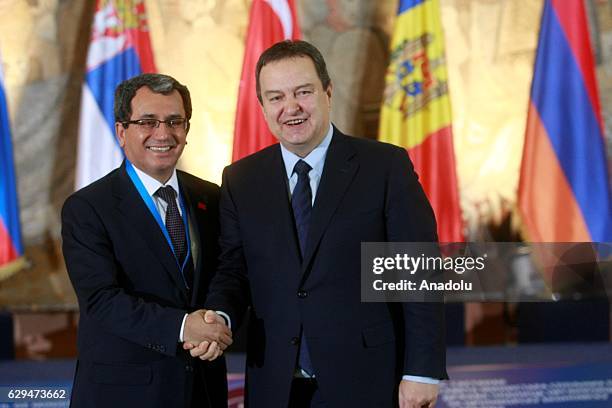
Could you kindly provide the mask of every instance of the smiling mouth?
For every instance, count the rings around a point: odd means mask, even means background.
[[[175,146],[147,146],[146,148],[151,151],[160,153],[164,153],[169,151]]]
[[[295,126],[300,125],[306,121],[306,119],[293,119],[295,120],[291,120],[284,122],[284,125],[293,126]]]

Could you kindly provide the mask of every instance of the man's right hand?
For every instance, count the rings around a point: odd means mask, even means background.
[[[219,355],[233,342],[231,330],[227,326],[224,319],[211,310],[200,309],[189,314],[186,319],[183,335],[184,345],[184,349],[189,349],[204,343],[212,345],[215,344]]]

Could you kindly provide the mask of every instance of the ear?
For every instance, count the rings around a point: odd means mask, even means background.
[[[327,95],[330,100],[332,96],[333,87],[333,84],[334,83],[330,82],[325,92]]]
[[[119,122],[115,122],[115,128],[116,136],[119,142],[120,147],[124,149],[126,142],[126,128],[124,128],[123,124]]]

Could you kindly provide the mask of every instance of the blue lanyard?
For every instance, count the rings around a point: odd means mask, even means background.
[[[165,237],[175,257],[185,284],[187,288],[189,288],[183,274],[184,269],[191,255],[191,246],[189,230],[187,220],[187,212],[181,195],[179,195],[179,203],[181,207],[183,216],[182,218],[185,228],[187,243],[187,252],[182,266],[178,263],[178,259],[165,224],[162,219],[152,198],[148,193],[142,182],[135,171],[132,164],[126,158],[126,170],[129,176],[149,210],[154,217]]]

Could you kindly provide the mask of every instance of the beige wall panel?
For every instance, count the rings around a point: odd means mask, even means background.
[[[441,0],[441,9],[446,41],[449,81],[453,115],[454,146],[456,153],[462,208],[472,234],[484,223],[498,221],[515,203],[527,110],[542,0],[493,1],[489,0]]]
[[[159,71],[173,76],[188,86],[191,92],[194,111],[187,145],[180,162],[180,167],[209,180],[220,183],[222,170],[231,160],[235,110],[244,52],[244,44],[250,3],[242,0],[192,0],[170,1],[146,0],[149,16],[156,63]]]

